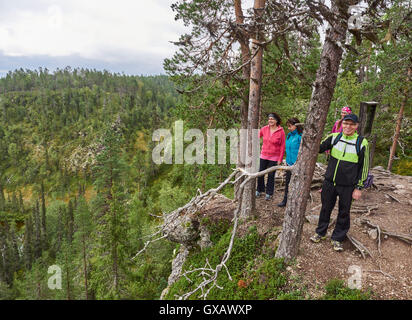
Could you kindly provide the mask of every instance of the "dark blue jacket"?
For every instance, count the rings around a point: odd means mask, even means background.
[[[297,129],[294,130],[287,135],[286,142],[286,161],[287,165],[292,165],[296,162],[298,154],[300,144],[301,140],[301,134],[298,133]]]

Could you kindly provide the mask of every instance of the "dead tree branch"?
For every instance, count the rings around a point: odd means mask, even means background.
[[[371,253],[360,241],[356,239],[352,236],[348,234],[347,233],[347,237],[350,241],[359,251],[364,259],[366,259],[365,252],[368,253],[371,258],[374,259],[373,255]]]

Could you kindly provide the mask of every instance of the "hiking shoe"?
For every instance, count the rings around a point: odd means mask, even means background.
[[[315,243],[319,243],[321,240],[325,240],[326,238],[326,236],[322,236],[316,233],[315,232],[315,236],[314,234],[310,239],[311,241]]]
[[[287,202],[288,201],[284,200],[276,206],[281,207],[285,207],[287,203]]]
[[[342,242],[337,241],[333,240],[331,242],[333,246],[333,249],[336,251],[343,251],[343,246]]]
[[[271,200],[272,198],[272,196],[267,194],[266,193],[265,200]]]
[[[257,198],[261,196],[261,193],[257,191],[256,192],[256,196]]]

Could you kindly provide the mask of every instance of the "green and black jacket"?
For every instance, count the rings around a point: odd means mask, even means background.
[[[330,134],[321,142],[319,153],[323,153],[327,150],[331,150],[329,162],[325,175],[325,179],[335,184],[333,185],[352,186],[362,189],[367,178],[369,169],[369,145],[366,139],[363,138],[360,148],[359,154],[357,154],[356,147],[356,143],[358,135],[356,132],[351,136],[342,135],[340,140],[334,145],[333,144],[340,132]]]

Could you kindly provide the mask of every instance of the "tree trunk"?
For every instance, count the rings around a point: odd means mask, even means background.
[[[248,112],[247,131],[247,156],[245,166],[245,170],[250,172],[255,171],[253,157],[254,156],[253,149],[253,129],[258,129],[259,112],[261,93],[262,71],[263,48],[262,43],[263,37],[257,29],[252,38],[252,45],[253,57],[251,61],[250,83]],[[256,183],[254,178],[250,182],[245,185],[242,197],[242,202],[240,216],[241,219],[245,219],[251,216],[255,209],[255,200],[254,193],[256,189]],[[255,18],[258,23],[263,14],[263,10],[265,6],[265,0],[255,0],[254,3]]]
[[[238,36],[238,41],[240,45],[241,53],[241,60],[243,65],[242,72],[242,78],[245,82],[245,86],[243,92],[240,108],[241,122],[241,129],[247,129],[248,111],[248,105],[249,93],[247,89],[247,85],[250,80],[250,63],[248,63],[251,57],[249,47],[249,36],[243,34]],[[239,26],[244,24],[244,19],[241,0],[234,0],[235,13],[236,17],[236,22]],[[243,160],[246,158],[246,154],[243,152],[247,149],[239,147],[242,141],[239,140],[238,151],[238,160],[237,167],[245,168],[245,164]],[[240,185],[243,181],[243,178],[236,183],[234,187],[235,199],[239,199],[239,189]]]
[[[335,17],[340,16],[347,17],[344,19],[340,19],[333,26],[329,25],[326,35],[321,56],[320,65],[317,73],[304,127],[304,131],[299,153],[291,179],[284,220],[279,246],[276,253],[276,257],[283,257],[285,261],[289,261],[297,255],[301,238],[307,202],[320,144],[326,121],[327,115],[333,95],[343,51],[337,43],[344,43],[347,29],[348,9],[348,4],[343,1],[332,1],[332,11]]]
[[[395,155],[397,145],[399,137],[402,122],[404,110],[406,103],[408,99],[408,88],[407,86],[404,90],[404,98],[401,105],[398,115],[396,125],[395,133],[393,138],[393,142],[390,150],[390,154],[387,169],[389,171],[393,170],[392,169],[393,159]],[[411,68],[408,69],[408,74],[407,83],[409,83],[411,75]]]

